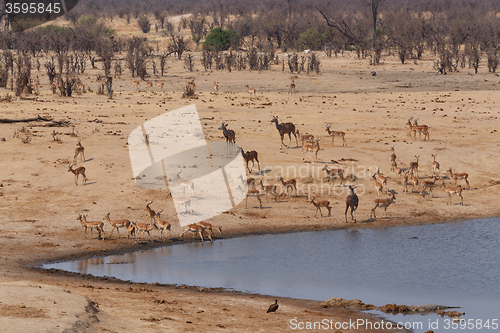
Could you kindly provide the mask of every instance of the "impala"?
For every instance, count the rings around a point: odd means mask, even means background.
[[[294,81],[293,79],[289,86],[289,93],[292,94],[290,93],[294,93],[296,92],[295,90],[296,86],[294,82]]]
[[[413,185],[412,193],[417,192],[418,192],[419,184],[419,179],[413,175],[411,177]],[[416,187],[416,191],[415,189]]]
[[[429,137],[428,126],[424,125],[420,126],[411,124],[411,120],[414,118],[412,117],[408,120],[407,125],[409,126],[411,133],[412,131],[414,135],[414,139],[416,139],[416,133],[418,130],[419,134],[419,139],[422,133],[424,134],[424,142],[426,137],[428,141],[429,139]]]
[[[418,165],[419,156],[415,156],[416,160],[415,162],[411,162],[409,165],[409,171],[413,176],[415,173],[416,171],[416,175],[418,178],[418,169],[419,163]]]
[[[147,212],[146,224],[147,222],[148,224],[148,220],[151,220],[153,222],[156,215],[156,213],[152,208],[151,210],[150,206],[153,202],[152,200],[151,202],[147,204],[145,209]]]
[[[135,90],[139,90],[139,87],[140,81],[132,81],[133,86],[134,84]]]
[[[267,200],[267,194],[270,193],[274,196],[275,203],[276,201],[277,203],[277,198],[279,195],[276,185],[263,185],[263,181],[261,178],[260,183],[261,187],[264,192],[266,196],[266,202]]]
[[[439,181],[439,177],[435,176],[433,177],[433,181],[424,181],[422,184],[422,196],[425,197],[425,192],[427,189],[430,196],[431,194],[433,198],[434,197],[433,192],[433,188],[437,185],[436,182],[438,179]],[[443,187],[444,185],[444,179],[443,181]]]
[[[197,233],[199,234],[202,241],[203,243],[204,241],[203,235],[205,235],[211,240],[209,241],[213,241],[213,240],[210,234],[206,232],[204,228],[201,226],[194,224],[190,224],[185,227],[185,229],[181,232],[180,237],[182,238],[185,233],[189,231],[190,232]]]
[[[467,184],[467,188],[470,188],[470,185],[468,179],[468,174],[466,173],[453,173],[452,169],[450,167],[447,172],[451,174],[450,175],[453,179],[456,185],[457,181],[458,180],[463,179],[466,183]]]
[[[334,146],[334,138],[336,137],[340,137],[343,141],[343,146],[346,145],[345,138],[345,132],[339,131],[330,131],[331,123],[330,123],[326,125],[326,130],[328,133],[332,138],[332,146]]]
[[[285,188],[286,193],[290,196],[288,193],[288,189],[291,189],[293,194],[293,190],[295,189],[296,195],[294,196],[297,196],[297,185],[296,187],[297,182],[296,179],[292,179],[285,181],[284,181],[283,177],[280,177],[279,179],[282,184]]]
[[[379,171],[379,168],[377,168],[377,171],[375,175],[376,175],[378,179],[382,184],[383,186],[387,186],[387,177],[383,176]]]
[[[403,171],[403,169],[397,166],[397,162],[395,161],[393,166],[393,170],[399,178],[402,175]]]
[[[446,193],[447,193],[449,197],[449,202],[446,204],[451,204],[451,197],[454,193],[455,194],[460,197],[461,201],[460,204],[463,205],[463,201],[462,192],[463,189],[460,184],[459,186],[455,187],[445,187],[444,189]]]
[[[310,202],[312,204],[316,207],[315,218],[317,215],[318,209],[320,212],[322,218],[322,214],[321,207],[323,207],[327,208],[328,212],[328,217],[331,216],[331,211],[330,202],[326,200],[317,202],[313,201],[315,200],[315,197],[311,199]]]
[[[272,120],[270,122],[275,123],[276,127],[279,132],[281,139],[281,144],[280,149],[281,151],[283,144],[284,146],[283,139],[285,134],[288,134],[289,138],[289,145],[284,147],[290,148],[291,139],[291,135],[292,133],[295,137],[296,141],[296,146],[298,146],[297,136],[295,128],[295,125],[292,123],[279,123],[278,116],[273,116]]]
[[[354,223],[356,223],[356,219],[354,215],[359,203],[359,199],[354,191],[356,187],[357,186],[353,186],[349,185],[349,188],[350,192],[346,199],[345,220],[347,224],[347,213],[349,208],[351,208],[351,217],[353,221],[354,219]]]
[[[79,219],[82,225],[85,229],[85,233],[87,234],[87,229],[90,229],[91,234],[93,229],[97,230],[99,234],[99,238],[102,238],[100,233],[104,233],[103,227],[104,223],[100,221],[87,221],[86,219],[86,215],[80,215],[77,219],[78,221]]]
[[[168,234],[171,229],[171,224],[165,220],[161,220],[160,216],[163,211],[163,210],[155,214],[157,225],[157,229],[159,230],[160,234],[160,239],[162,238],[162,234],[164,230],[166,234],[165,238],[169,237],[168,236]]]
[[[203,227],[205,230],[209,232],[212,237],[213,235],[213,229],[217,230],[221,235],[222,233],[222,227],[215,227],[211,224],[207,222],[201,221],[202,222],[197,222],[196,225]]]
[[[391,165],[392,167],[391,171],[394,171],[394,167],[395,168],[397,164],[396,163],[396,156],[394,147],[395,146],[391,147],[392,154],[390,156]]]
[[[310,134],[301,135],[298,129],[297,129],[295,133],[296,133],[301,141],[303,147],[304,143],[305,142],[313,142],[314,138],[314,135]]]
[[[157,85],[160,89],[161,90],[163,91],[164,86],[164,82],[163,81],[160,81],[156,82],[156,87]]]
[[[373,181],[374,181],[374,185],[378,195],[379,198],[382,193],[383,187],[383,185],[377,181],[376,175],[375,173],[372,177]]]
[[[408,192],[408,186],[409,182],[408,181],[409,177],[409,173],[407,170],[405,173],[404,171],[403,182],[403,188],[404,186],[403,193],[405,192]]]
[[[152,82],[148,81],[146,83],[148,91],[151,92],[152,88],[153,87]]]
[[[110,213],[108,213],[104,216],[103,220],[107,220],[111,225],[113,228],[108,236],[111,237],[113,231],[116,229],[119,235],[119,228],[123,228],[127,229],[131,222],[130,221],[125,219],[121,220],[116,220],[112,221],[110,218]]]
[[[179,212],[180,210],[182,214],[192,214],[193,212],[193,210],[190,204],[191,204],[191,198],[187,198],[185,197],[177,198],[178,197],[174,198],[174,205],[176,206],[176,210]],[[181,206],[183,206],[184,210],[182,212],[181,210]]]
[[[214,82],[214,86],[215,94],[218,94],[219,90],[219,82]]]
[[[321,138],[318,138],[314,141],[316,142],[309,143],[311,142],[306,142],[303,146],[303,159],[305,159],[305,155],[308,151],[312,151],[315,155],[315,159],[317,163],[317,154],[320,149],[319,140],[320,142]]]
[[[177,174],[176,178],[178,183],[183,189],[183,193],[185,194],[186,188],[192,189],[191,190],[194,195],[195,191],[194,184],[192,181],[184,180],[180,177],[182,170],[177,173]]]
[[[388,207],[394,202],[395,202],[396,197],[395,196],[395,192],[392,190],[391,190],[387,192],[389,192],[391,196],[389,199],[377,199],[373,200],[374,207],[372,208],[370,217],[372,217],[376,218],[375,212],[376,208],[381,207],[383,207],[386,213],[387,207]]]
[[[68,172],[72,172],[74,174],[75,178],[75,184],[78,185],[78,181],[79,175],[82,175],[83,179],[83,183],[84,185],[87,181],[87,178],[85,174],[85,167],[79,167],[75,169],[72,169],[72,165],[71,163],[68,167]]]
[[[79,155],[80,155],[83,157],[81,158],[82,162],[85,162],[84,149],[84,147],[82,146],[80,141],[77,142],[77,147],[75,148],[75,152],[73,162],[73,164],[76,164],[77,161],[76,160]]]
[[[435,159],[437,155],[438,154],[431,154],[431,155],[433,159],[432,168],[433,166],[433,171],[434,175],[440,176],[439,175],[440,164],[435,160]]]
[[[158,229],[156,225],[154,224],[149,224],[138,222],[130,222],[134,225],[137,232],[141,232],[142,230],[142,238],[140,239],[144,239],[144,234],[146,231],[152,240],[152,236],[150,235],[150,231],[154,229]]]
[[[247,83],[246,87],[248,90],[249,94],[255,96],[256,90],[254,88],[250,88]]]
[[[252,196],[257,198],[259,202],[259,208],[262,209],[262,202],[260,198],[261,195],[262,197],[262,194],[260,194],[260,191],[256,189],[249,189],[247,192],[247,194],[245,208],[247,208],[248,197]]]
[[[340,168],[330,169],[325,165],[321,170],[326,172],[327,176],[329,181],[338,177],[340,178],[340,184],[341,186],[344,182],[344,173],[342,169]],[[333,181],[333,185],[334,187],[334,183]]]

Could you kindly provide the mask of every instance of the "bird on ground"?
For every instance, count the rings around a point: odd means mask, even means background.
[[[267,311],[267,313],[274,312],[276,312],[277,308],[278,310],[279,305],[276,303],[279,301],[275,300],[275,303],[272,304]]]

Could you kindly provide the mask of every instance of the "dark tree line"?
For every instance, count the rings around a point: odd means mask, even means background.
[[[500,24],[498,2],[493,0],[435,0],[421,1],[399,0],[337,0],[333,1],[265,0],[247,1],[205,0],[174,1],[170,0],[81,0],[79,5],[73,9],[67,17],[72,24],[70,28],[63,28],[52,25],[42,29],[34,29],[16,34],[0,33],[0,49],[13,50],[35,58],[44,53],[54,53],[59,75],[65,67],[83,74],[87,59],[95,69],[97,62],[105,61],[107,56],[98,52],[100,45],[111,45],[113,53],[121,52],[126,53],[125,64],[132,74],[143,78],[147,75],[145,63],[150,59],[154,64],[154,75],[156,71],[155,58],[159,58],[161,67],[165,60],[165,54],[175,53],[180,60],[184,52],[189,50],[191,41],[201,50],[200,45],[213,28],[217,28],[235,31],[239,37],[230,43],[233,55],[228,54],[217,66],[224,62],[228,68],[237,68],[238,53],[253,50],[270,53],[280,50],[288,53],[307,49],[325,52],[328,57],[352,49],[361,58],[369,58],[371,64],[378,64],[383,54],[394,54],[405,64],[409,59],[418,60],[426,49],[436,56],[435,69],[443,74],[468,66],[477,71],[481,62],[487,63],[488,71],[493,72],[497,71],[500,45]],[[139,24],[147,39],[151,26],[164,30],[164,38],[169,41],[169,48],[161,53],[158,48],[155,52],[146,40],[142,46],[137,46],[135,41],[113,37],[113,32],[102,24],[118,17]],[[176,33],[173,24],[167,21],[167,16],[186,14],[194,14],[177,24],[177,29],[190,29],[191,40]],[[218,54],[204,58],[218,61]],[[105,72],[109,66],[109,61],[105,65]]]

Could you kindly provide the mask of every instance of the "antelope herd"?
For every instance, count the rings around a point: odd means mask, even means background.
[[[413,153],[415,160],[406,164],[400,161],[393,145],[390,149],[389,163],[391,172],[402,186],[402,193],[410,193],[407,186],[412,185],[412,193],[419,193],[424,197],[435,198],[434,192],[440,185],[448,196],[448,204],[452,204],[452,195],[460,198],[459,204],[463,204],[463,190],[470,187],[467,173],[454,173],[451,166],[446,171],[455,186],[446,185],[444,179],[440,174],[440,163],[436,161],[437,153],[422,157]],[[274,124],[280,136],[280,152],[284,148],[292,148],[291,141],[294,135],[297,149],[301,141],[302,158],[305,163],[325,163],[321,170],[325,172],[327,181],[335,188],[335,179],[339,179],[339,188],[348,188],[345,200],[345,223],[349,222],[347,215],[350,209],[351,220],[356,223],[356,211],[361,201],[355,192],[356,186],[348,184],[345,170],[340,166],[331,167],[329,162],[319,162],[318,153],[323,149],[320,145],[321,137],[310,134],[301,134],[293,122],[280,122],[277,115],[273,115],[270,122]],[[157,230],[160,240],[168,238],[172,228],[172,224],[159,216],[163,211],[156,213],[150,206],[152,201],[145,206],[146,222],[136,222],[125,219],[112,221],[108,212],[102,219],[108,222],[112,228],[107,238],[111,238],[114,230],[120,235],[120,229],[127,229],[127,238],[145,237],[146,232],[151,239],[151,232]],[[246,181],[240,176],[242,183],[238,188],[246,192],[245,208],[248,208],[248,198],[256,198],[259,204],[258,208],[263,208],[261,197],[265,196],[268,203],[268,194],[272,194],[275,204],[282,194],[299,198],[297,178],[286,179],[277,176],[277,184],[264,184],[264,180],[247,177]],[[395,181],[385,175],[377,167],[376,172],[368,175],[373,184],[377,197],[372,201],[373,205],[370,212],[370,218],[376,219],[376,208],[384,208],[384,212],[396,201]],[[236,146],[236,132],[229,128],[228,123],[223,121],[218,129],[221,130],[227,144],[227,154],[233,154],[235,150],[243,156],[248,174],[252,174],[256,162],[258,168],[257,175],[263,175],[259,159],[259,153],[255,150],[246,150]],[[193,214],[191,203],[195,190],[192,181],[182,179],[179,172],[176,178],[177,183],[182,187],[185,195],[187,190],[191,196],[173,200],[177,210],[189,214]],[[183,238],[186,233],[192,233],[198,235],[202,241],[206,239],[213,240],[215,230],[222,234],[222,227],[215,227],[207,222],[199,222],[185,227],[178,237]],[[84,185],[88,180],[83,166],[73,169],[77,162],[86,162],[85,149],[79,140],[74,152],[73,163],[68,166],[68,171],[74,174],[76,186],[81,174]],[[409,134],[415,140],[418,131],[419,140],[430,141],[429,126],[418,124],[418,118],[410,117],[406,123],[409,129]],[[315,218],[318,211],[323,218],[322,207],[328,211],[327,218],[332,216],[333,201],[324,199],[317,199],[314,195],[308,194],[308,202],[316,207]],[[97,230],[100,238],[104,239],[104,223],[100,221],[86,221],[86,215],[79,215],[78,219],[86,232]],[[342,139],[342,147],[347,147],[346,132],[332,129],[332,122],[325,122],[324,129],[335,148],[335,138]],[[147,89],[151,92],[155,86],[163,91],[164,81],[151,82],[146,80]],[[428,162],[432,175],[422,177],[418,174],[422,162],[424,171]],[[308,152],[314,153],[314,162],[307,162],[305,158]],[[295,80],[288,85],[290,95],[295,93]],[[246,88],[251,96],[255,96],[256,90],[247,84]],[[215,96],[219,94],[219,82],[213,82]],[[185,84],[193,89],[196,85],[193,79]],[[139,90],[140,81],[133,81],[134,89]],[[289,138],[288,145],[283,141],[286,134]],[[465,181],[466,187],[456,184],[460,181]],[[390,197],[383,198],[384,193]],[[260,184],[259,190],[255,184]]]

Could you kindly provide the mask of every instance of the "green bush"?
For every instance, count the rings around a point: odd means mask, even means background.
[[[240,38],[239,34],[233,30],[224,30],[220,28],[213,28],[210,33],[205,39],[203,45],[208,48],[213,48],[217,50],[227,50],[234,43]]]
[[[308,28],[304,33],[300,34],[300,36],[298,40],[299,46],[300,44],[303,49],[319,50],[326,41],[327,39],[327,34],[325,33],[321,33],[315,29],[311,28]]]

